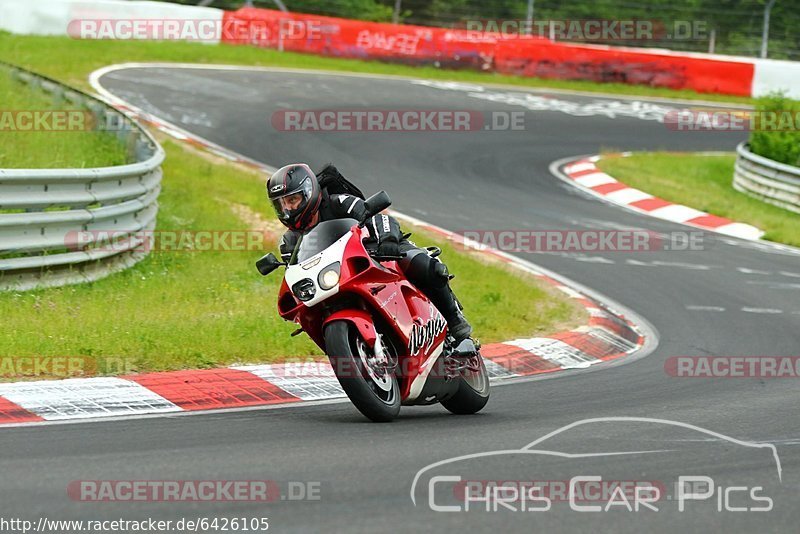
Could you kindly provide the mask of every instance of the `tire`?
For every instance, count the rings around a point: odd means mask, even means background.
[[[364,357],[366,345],[354,325],[348,321],[339,320],[329,323],[325,328],[324,335],[327,353],[332,366],[343,389],[355,407],[365,416],[375,422],[390,422],[399,414],[401,404],[401,396],[397,379],[392,372],[380,375],[366,364]]]
[[[468,368],[462,371],[462,375],[459,379],[460,383],[458,389],[454,395],[448,399],[441,401],[441,403],[449,412],[459,415],[467,415],[477,413],[487,404],[490,394],[490,387],[488,374],[482,357],[478,355],[479,366],[475,366],[474,370]]]

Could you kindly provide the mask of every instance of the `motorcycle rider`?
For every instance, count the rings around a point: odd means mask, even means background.
[[[267,193],[281,223],[288,228],[280,241],[280,253],[285,262],[290,258],[300,235],[307,233],[320,221],[342,218],[351,218],[361,221],[366,214],[365,202],[357,196],[346,194],[328,194],[326,189],[321,188],[316,175],[307,164],[297,163],[279,168],[267,181]],[[449,274],[445,265],[409,240],[409,234],[403,235],[397,220],[387,214],[377,214],[366,224],[371,238],[364,243],[368,250],[373,250],[380,256],[397,256],[405,252],[405,257],[398,261],[398,265],[408,280],[426,295],[447,321],[449,334],[454,338],[456,346],[471,335],[473,329],[462,313],[449,284]]]

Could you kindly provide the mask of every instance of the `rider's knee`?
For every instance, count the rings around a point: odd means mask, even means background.
[[[400,265],[408,279],[415,285],[420,288],[427,287],[437,288],[445,286],[448,281],[449,273],[445,264],[438,260],[429,256],[426,251],[419,249],[407,253],[404,263]]]

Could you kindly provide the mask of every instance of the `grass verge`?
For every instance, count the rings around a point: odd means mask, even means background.
[[[600,169],[624,183],[658,197],[739,222],[751,224],[765,231],[765,239],[800,247],[800,218],[794,213],[758,200],[735,190],[732,185],[735,154],[718,156],[686,153],[653,152],[635,154],[629,157],[607,157],[600,160],[597,165]]]
[[[41,112],[52,111],[69,111],[82,109],[69,102],[54,100],[52,96],[43,91],[31,90],[29,85],[12,78],[10,71],[0,68],[0,95],[2,122],[0,129],[0,168],[85,168],[126,164],[126,151],[124,146],[116,137],[100,131],[75,131],[15,130],[15,128],[29,128],[30,120],[14,115],[12,110]]]
[[[0,293],[0,314],[4,322],[0,334],[0,357],[79,356],[96,359],[100,374],[215,367],[239,363],[273,362],[288,357],[322,353],[304,336],[288,337],[294,326],[281,320],[275,309],[280,273],[264,279],[255,271],[254,262],[262,251],[157,251],[131,269],[90,284],[20,293]],[[487,342],[546,333],[571,328],[585,321],[584,311],[573,302],[531,277],[512,272],[508,267],[483,263],[445,243],[411,229],[417,242],[442,245],[447,263],[458,276],[452,283],[482,341]],[[242,213],[256,214],[260,220],[272,220],[263,196],[263,177],[259,173],[162,138],[167,155],[158,224],[160,230],[190,231],[252,229],[254,217],[242,217]],[[277,249],[273,232],[263,246],[268,249]],[[107,361],[127,362],[124,366],[103,364]]]
[[[407,76],[411,77],[488,84],[492,83],[524,87],[610,93],[631,96],[674,98],[752,104],[752,98],[724,95],[718,95],[629,84],[545,79],[503,75],[465,70],[449,70],[432,67],[417,67],[399,64],[318,56],[236,45],[211,45],[183,42],[157,42],[72,39],[68,37],[44,36],[19,36],[0,31],[0,60],[16,63],[84,89],[88,89],[87,75],[95,70],[114,63],[133,62],[165,62],[220,63],[235,65],[286,67]]]

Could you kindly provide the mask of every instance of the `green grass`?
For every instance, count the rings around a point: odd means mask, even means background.
[[[81,356],[99,359],[102,372],[104,358],[123,359],[132,371],[149,371],[211,367],[248,362],[268,362],[294,356],[321,355],[319,349],[305,336],[289,337],[295,326],[279,319],[275,302],[281,277],[279,272],[262,279],[253,266],[262,251],[240,252],[223,251],[155,252],[131,269],[90,284],[20,293],[0,293],[0,315],[4,322],[0,334],[0,357],[41,356]],[[479,337],[486,342],[547,333],[575,326],[585,319],[582,310],[571,301],[542,284],[498,265],[487,265],[445,244],[415,232],[416,242],[442,245],[447,263],[458,276],[453,284]],[[255,172],[204,156],[181,144],[171,141],[163,143],[167,152],[158,224],[160,230],[232,230],[249,228],[232,210],[229,203],[242,204],[265,218],[273,218],[262,194],[264,177]],[[265,248],[275,250],[277,244],[268,241]],[[117,368],[104,370],[113,374]]]
[[[721,156],[660,152],[634,154],[629,157],[608,157],[600,160],[597,165],[605,172],[628,185],[669,201],[685,205],[739,222],[749,223],[765,231],[765,239],[800,247],[800,218],[797,214],[766,203],[734,190],[732,185],[735,154]]]
[[[126,163],[126,151],[124,145],[113,136],[106,133],[95,131],[16,131],[0,128],[0,168],[82,168],[117,165]],[[12,78],[9,71],[0,68],[0,113],[12,110],[35,111],[62,110],[76,110],[80,108],[71,103],[54,101],[52,96],[40,90],[31,90],[30,86]]]
[[[316,56],[239,45],[211,45],[183,42],[156,42],[97,40],[80,40],[67,37],[21,36],[0,32],[0,59],[24,66],[84,89],[88,88],[87,76],[90,72],[107,65],[125,62],[180,62],[285,67],[396,75],[420,78],[490,84],[502,84],[522,87],[547,88],[641,96],[707,100],[751,104],[752,100],[748,97],[707,94],[684,90],[676,90],[618,83],[600,83],[584,81],[552,80],[504,75],[465,70],[449,70],[432,67],[415,67],[399,64]]]

